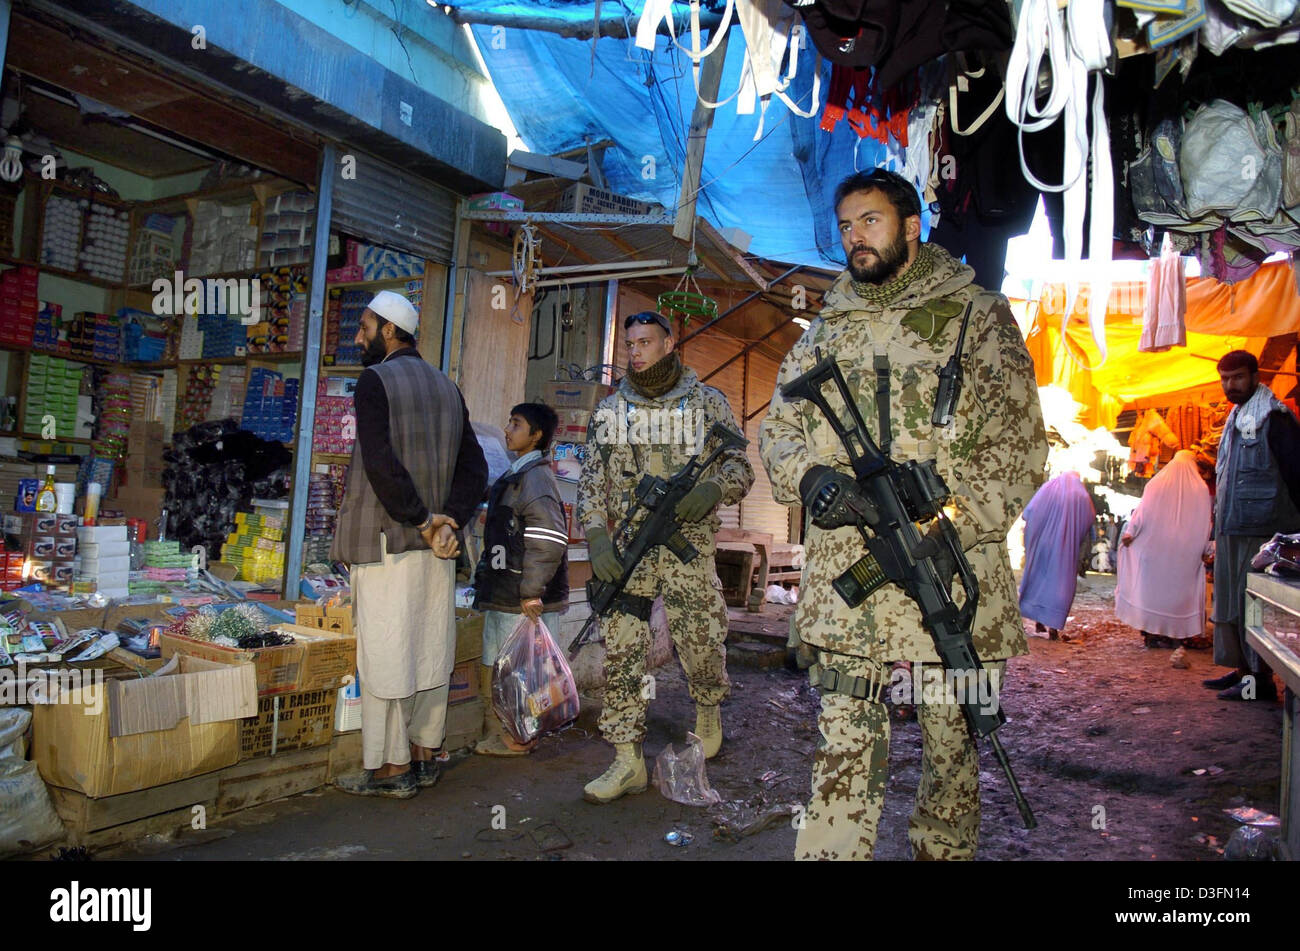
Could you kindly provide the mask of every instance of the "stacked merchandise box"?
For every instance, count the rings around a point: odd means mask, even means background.
[[[284,192],[269,199],[264,208],[259,263],[260,267],[276,267],[308,261],[311,256],[315,217],[315,198],[309,191]]]
[[[49,267],[71,272],[77,270],[77,259],[85,211],[89,204],[88,200],[55,194],[50,196],[46,203],[42,231],[42,243],[40,263]]]
[[[246,328],[238,317],[224,314],[206,314],[197,316],[196,322],[200,335],[201,358],[206,359],[236,356],[246,345]]]
[[[148,422],[137,420],[132,422],[128,436],[123,485],[130,488],[159,489],[163,487],[162,475],[164,467],[163,450],[163,428],[161,422]]]
[[[215,274],[254,269],[259,230],[255,223],[257,219],[252,202],[226,205],[210,201],[198,201],[194,211],[189,262],[189,271],[198,274]]]
[[[422,277],[425,267],[425,262],[416,256],[380,247],[364,245],[359,247],[358,262],[362,267],[362,281],[414,278]]]
[[[7,270],[0,274],[0,344],[23,347],[32,346],[37,317],[43,303],[37,300],[39,273],[36,268],[29,266],[19,266]]]
[[[146,541],[143,546],[143,567],[139,572],[132,572],[130,583],[131,593],[153,593],[176,584],[183,584],[196,578],[195,554],[182,549],[178,541],[155,541]]]
[[[285,518],[240,512],[236,514],[235,531],[228,536],[221,553],[222,562],[236,566],[239,579],[261,584],[279,582],[284,574],[285,543]]]
[[[116,282],[122,282],[126,267],[127,249],[130,226],[130,214],[127,210],[92,201],[90,205],[81,249],[78,258],[80,270],[101,280]]]
[[[243,401],[245,393],[245,368],[237,366],[208,365],[194,365],[189,368],[187,387],[181,403],[175,427],[183,431],[197,424],[211,419],[240,418],[243,414]]]
[[[228,366],[213,369],[221,369],[212,391],[206,417],[211,420],[228,418],[235,419],[242,417],[244,410],[244,402],[246,390],[247,369],[241,366]]]
[[[29,359],[26,382],[27,405],[23,426],[23,432],[38,434],[43,438],[70,438],[76,429],[76,421],[83,366],[40,354],[32,354]]]
[[[338,350],[340,343],[340,323],[343,289],[331,287],[327,289],[324,319],[324,338],[322,350],[323,363],[327,366],[340,364],[338,357]],[[341,341],[351,347],[351,340]]]
[[[292,378],[286,380],[282,374],[262,367],[254,367],[250,370],[243,408],[241,428],[269,441],[290,442],[294,437],[294,427],[296,420],[299,380]]]
[[[562,195],[556,211],[563,213],[647,215],[654,211],[652,205],[583,183],[576,183],[568,188]]]
[[[304,565],[327,564],[330,560],[330,552],[337,523],[337,516],[346,482],[347,465],[316,466],[309,479],[303,559]]]
[[[79,312],[69,327],[67,333],[68,351],[72,357],[117,362],[122,359],[120,322],[116,316],[89,312]]]
[[[369,291],[353,289],[341,292],[337,329],[337,333],[334,337],[333,365],[344,366],[356,366],[361,364],[361,349],[354,342],[361,325],[361,317],[373,295]]]
[[[247,328],[247,343],[249,352],[300,352],[303,346],[308,282],[308,272],[305,266],[285,266],[259,274],[263,297],[263,322]]]
[[[62,352],[70,352],[70,346],[67,341],[67,328],[64,323],[61,304],[38,300],[38,308],[31,335],[27,342],[34,350],[53,353]]]
[[[15,528],[12,520],[16,519],[21,550],[26,560],[23,571],[26,581],[42,583],[48,587],[66,591],[71,589],[77,552],[78,517],[74,515],[63,515],[46,512],[22,513],[6,517],[7,528]]]
[[[166,359],[169,334],[166,325],[158,318],[132,308],[121,308],[117,315],[122,325],[122,342],[123,358],[129,362],[158,362]]]
[[[37,477],[35,464],[17,459],[0,459],[0,512],[16,511],[20,488],[20,483],[26,480],[29,486]]]
[[[355,437],[354,395],[357,377],[321,377],[318,382],[316,405],[316,416],[313,434],[313,451],[321,453],[350,455]]]
[[[180,321],[181,329],[178,351],[179,358],[183,360],[194,360],[201,359],[203,355],[203,334],[195,317],[187,315],[182,317]]]
[[[111,598],[127,597],[130,593],[130,545],[126,525],[100,526],[82,526],[76,530],[79,553],[78,581],[92,581],[97,591]]]
[[[136,233],[136,242],[130,259],[129,282],[137,285],[141,284],[148,285],[157,278],[172,278],[175,268],[173,233],[175,229],[176,219],[166,215],[154,213],[146,216]]]
[[[132,415],[131,374],[119,371],[100,374],[96,398],[98,427],[93,445],[94,456],[118,461],[126,455],[128,434]]]
[[[172,369],[167,369],[162,372],[161,379],[161,389],[158,403],[159,413],[164,429],[164,442],[171,443],[173,435],[177,403],[178,377],[176,370]]]

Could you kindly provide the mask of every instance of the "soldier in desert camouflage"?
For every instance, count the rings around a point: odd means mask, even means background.
[[[615,760],[605,773],[584,787],[584,799],[601,804],[646,789],[647,779],[642,749],[648,695],[644,681],[650,638],[648,620],[651,601],[661,594],[670,632],[697,708],[696,729],[707,759],[717,754],[723,739],[720,705],[730,688],[725,666],[726,610],[715,568],[715,534],[720,526],[716,506],[737,504],[751,488],[755,474],[742,449],[722,453],[676,507],[684,538],[700,553],[685,565],[665,546],[656,546],[641,560],[612,612],[601,621],[606,648],[606,691],[599,727],[604,738],[615,746]],[[578,490],[578,518],[585,528],[593,573],[603,581],[616,581],[623,569],[618,555],[638,529],[644,510],[621,538],[610,535],[632,508],[642,475],[670,478],[687,464],[693,454],[709,450],[701,443],[715,422],[740,432],[724,394],[701,383],[694,371],[681,365],[670,323],[656,312],[641,312],[624,320],[629,371],[616,392],[602,400],[591,419]]]
[[[824,307],[786,357],[758,441],[776,500],[806,506],[827,482],[852,477],[847,455],[827,421],[809,401],[787,402],[779,388],[816,364],[815,347],[838,360],[863,417],[882,448],[894,461],[933,459],[952,493],[948,512],[979,583],[980,599],[973,634],[974,647],[998,683],[1006,658],[1027,652],[1004,536],[1042,480],[1047,446],[1032,363],[1005,298],[973,284],[974,272],[937,246],[920,243],[920,207],[916,191],[904,178],[879,170],[850,176],[836,188],[836,218],[849,266],[827,291]],[[917,607],[897,585],[885,585],[858,607],[849,609],[830,584],[864,554],[862,539],[852,525],[811,525],[807,527],[804,577],[794,626],[804,649],[817,655],[809,674],[822,696],[811,799],[796,839],[799,859],[869,859],[873,853],[887,779],[889,720],[883,701],[893,661],[938,666],[939,659]],[[919,703],[923,747],[922,774],[908,833],[917,859],[971,859],[979,831],[978,757],[959,703]],[[962,361],[966,381],[950,425],[931,425],[940,368],[954,352],[967,303],[972,303]],[[880,432],[879,393],[887,399],[889,432]],[[830,404],[845,418],[842,401],[828,389]]]

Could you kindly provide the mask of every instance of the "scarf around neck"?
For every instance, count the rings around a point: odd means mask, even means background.
[[[1252,443],[1257,437],[1258,429],[1268,414],[1276,409],[1285,407],[1264,384],[1260,383],[1250,398],[1243,404],[1234,407],[1224,427],[1216,460],[1216,478],[1226,466],[1234,444],[1238,438]]]
[[[628,369],[627,378],[638,393],[647,397],[656,398],[671,390],[679,381],[683,371],[679,355],[674,351],[641,372]]]
[[[889,304],[915,283],[930,276],[934,269],[934,259],[929,244],[921,244],[916,257],[908,268],[890,282],[883,284],[876,284],[851,280],[850,284],[855,294],[866,302],[884,306]]]

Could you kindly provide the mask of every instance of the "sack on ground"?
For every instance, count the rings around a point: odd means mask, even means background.
[[[22,738],[31,719],[31,712],[18,708],[0,711],[0,858],[33,850],[62,838],[64,834],[63,825],[53,807],[47,790],[38,772],[37,765],[22,758]]]
[[[492,681],[493,708],[507,732],[516,743],[526,744],[545,733],[557,730],[576,719],[580,709],[576,685],[567,663],[544,623],[522,617],[502,647],[494,666]]]

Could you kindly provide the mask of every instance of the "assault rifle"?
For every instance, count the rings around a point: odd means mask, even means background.
[[[917,605],[945,670],[954,673],[957,683],[974,684],[984,670],[971,638],[980,590],[955,530],[942,508],[951,494],[933,461],[897,463],[883,454],[869,433],[835,358],[823,358],[817,349],[818,364],[780,389],[783,397],[790,401],[808,399],[818,408],[841,441],[851,462],[858,488],[874,511],[858,514],[856,527],[869,551],[831,584],[848,606],[857,607],[874,591],[890,582],[898,584]],[[1009,783],[1026,828],[1036,828],[1036,821],[1021,791],[1004,750],[994,731],[1007,720],[1000,707],[990,712],[968,688],[962,706],[968,724],[979,737],[987,737]],[[950,560],[964,590],[965,602],[959,610],[950,596],[951,577],[942,576],[935,559]],[[849,412],[851,426],[839,419],[820,390],[829,381],[833,381]],[[917,522],[929,522],[938,527],[938,534],[921,535]]]
[[[624,536],[639,509],[643,508],[650,512],[619,558],[624,568],[616,582],[606,582],[593,576],[586,585],[591,615],[569,648],[568,657],[572,660],[585,644],[589,633],[598,618],[606,614],[617,604],[643,620],[649,619],[650,599],[623,593],[636,567],[647,553],[657,545],[665,545],[683,564],[691,562],[699,553],[683,535],[675,511],[678,503],[694,488],[702,473],[724,452],[745,447],[749,441],[723,424],[715,422],[705,438],[704,444],[717,439],[717,446],[701,462],[701,454],[693,455],[687,465],[668,479],[645,474],[637,487],[634,503],[614,537]]]

